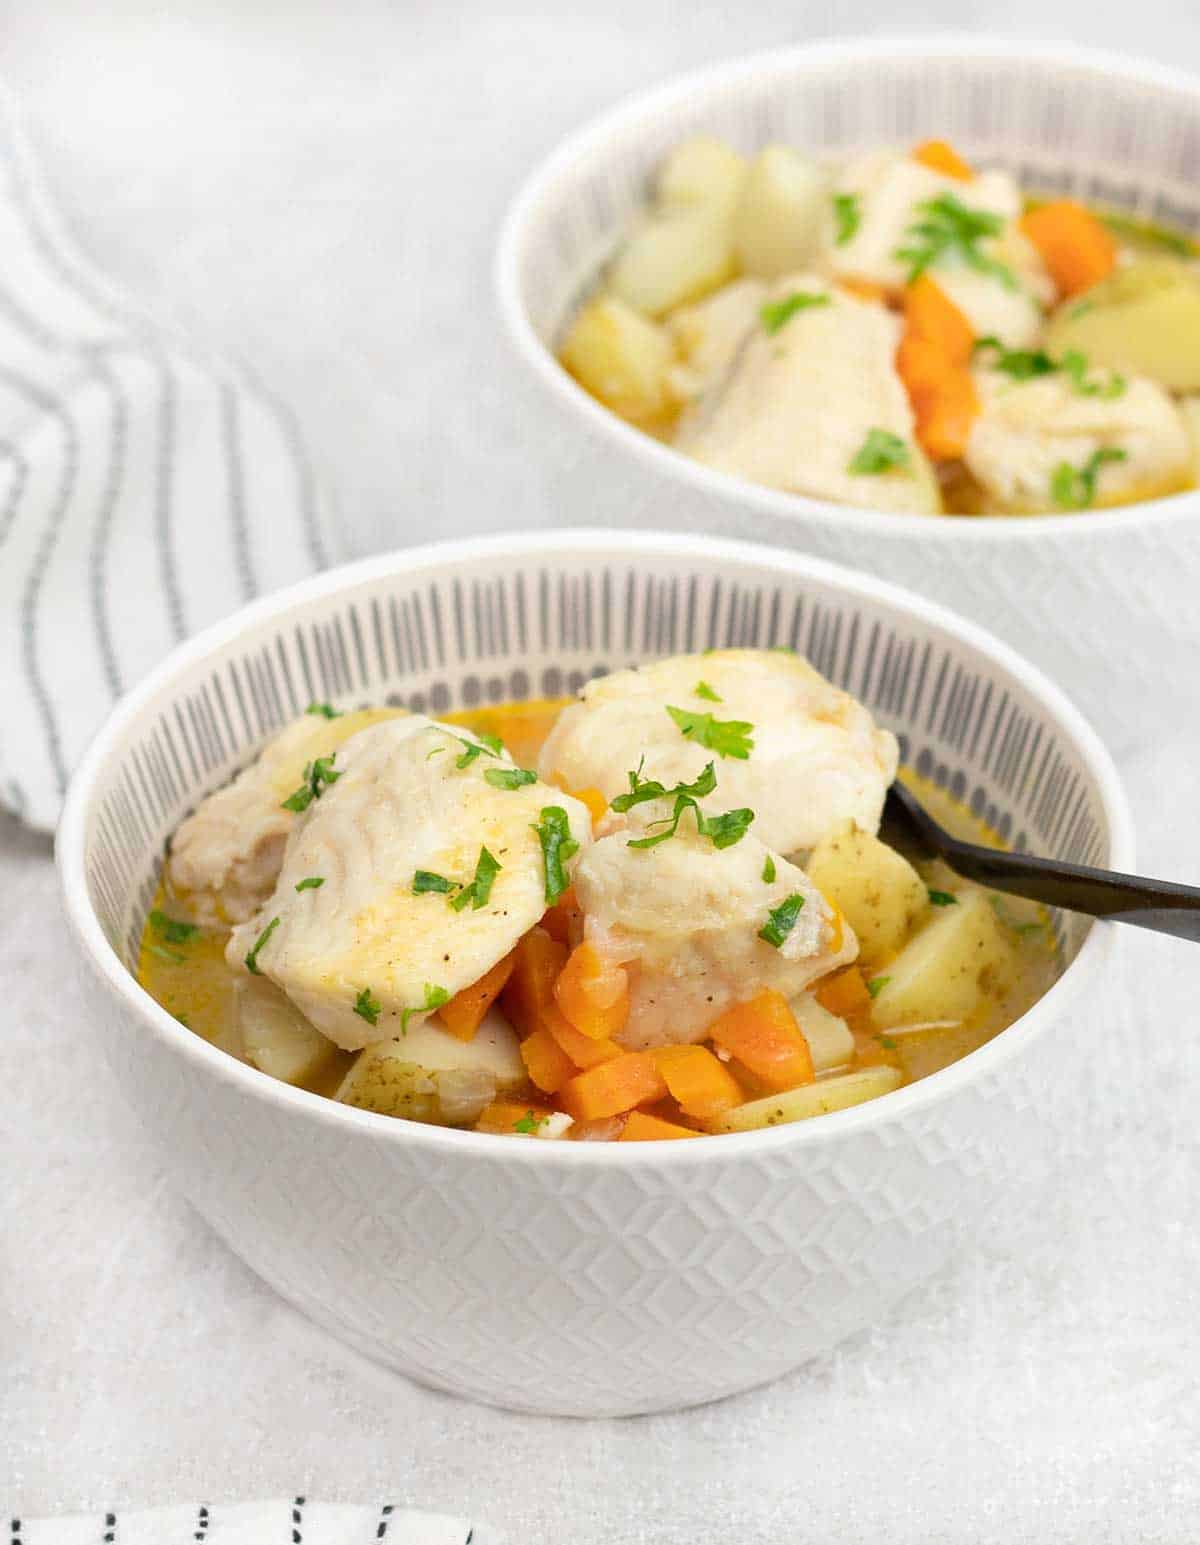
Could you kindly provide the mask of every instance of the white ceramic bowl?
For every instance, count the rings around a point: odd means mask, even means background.
[[[222,1238],[284,1296],[360,1350],[427,1383],[500,1406],[583,1415],[641,1412],[710,1400],[772,1378],[869,1323],[945,1261],[957,1239],[1039,1156],[1085,1015],[1081,996],[1101,978],[1114,936],[1077,918],[1061,925],[1067,972],[1031,1013],[983,1049],[925,1082],[854,1110],[755,1134],[644,1146],[535,1143],[421,1126],[351,1109],[280,1084],[205,1044],[150,998],[129,975],[167,837],[199,797],[226,781],[272,730],[311,700],[394,701],[429,710],[575,689],[589,674],[663,653],[718,644],[795,644],[901,734],[908,758],[1029,849],[1129,868],[1133,854],[1127,806],[1105,751],[1065,697],[1011,651],[970,624],[877,580],[772,549],[669,536],[577,532],[520,536],[425,548],[345,568],[253,606],[177,651],[115,711],[74,779],[58,836],[58,857],[69,916],[95,987],[94,1000],[114,1070],[178,1184]]]
[[[1200,494],[1190,493],[1128,509],[1033,518],[937,519],[848,509],[765,489],[702,467],[627,425],[591,399],[555,362],[552,343],[644,199],[655,167],[672,144],[697,133],[715,134],[748,151],[777,140],[825,153],[945,136],[977,163],[1008,167],[1030,188],[1079,195],[1200,233],[1200,80],[1165,69],[1083,49],[968,39],[836,43],[778,51],[695,74],[621,105],[570,139],[532,176],[510,211],[501,239],[496,274],[503,319],[517,353],[545,387],[546,436],[566,468],[574,518],[754,537],[856,564],[962,610],[1018,646],[1068,689],[1118,751],[1200,709],[1200,673],[1164,670],[1166,649],[1190,658],[1200,642],[1195,576],[1200,546]]]

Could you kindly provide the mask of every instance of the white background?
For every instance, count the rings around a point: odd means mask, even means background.
[[[1078,1115],[1045,1191],[1021,1198],[971,1257],[886,1323],[774,1388],[694,1414],[588,1425],[513,1417],[434,1396],[357,1362],[277,1302],[167,1189],[91,1040],[87,1003],[73,983],[47,846],[0,815],[0,1506],[30,1513],[304,1491],[333,1499],[390,1498],[485,1516],[517,1542],[763,1541],[1191,1543],[1200,1535],[1200,1027],[1194,1004],[1200,957],[1186,946],[1131,937],[1128,990],[1097,1015],[1095,1059],[1081,1069]],[[126,287],[254,364],[295,406],[338,505],[344,556],[468,530],[603,518],[601,506],[566,506],[566,451],[539,439],[535,401],[513,377],[494,319],[488,266],[499,216],[522,175],[565,132],[622,95],[683,68],[816,35],[973,28],[1106,45],[1200,68],[1200,7],[1171,0],[1116,7],[1056,0],[934,0],[750,3],[418,4],[12,0],[0,6],[0,71],[23,105],[51,189],[82,249]],[[1192,726],[1127,762],[1145,866],[1200,881]]]

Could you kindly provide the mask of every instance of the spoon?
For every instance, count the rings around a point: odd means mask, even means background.
[[[926,854],[940,858],[961,877],[1000,891],[1054,907],[1124,923],[1200,942],[1200,888],[1128,875],[1025,854],[996,850],[958,839],[941,827],[904,785],[897,781],[888,788],[883,820],[905,832]]]

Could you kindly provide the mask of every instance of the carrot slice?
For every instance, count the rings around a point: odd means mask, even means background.
[[[905,297],[905,329],[897,352],[896,366],[915,413],[917,439],[934,460],[951,460],[963,456],[971,427],[982,406],[968,367],[975,337],[968,319],[934,280],[924,273],[909,287]]]
[[[611,1038],[623,1028],[629,1016],[628,975],[623,966],[613,964],[605,960],[590,942],[584,941],[573,950],[554,985],[554,998],[563,1015],[581,1033],[594,1039]]]
[[[921,338],[934,345],[941,356],[952,365],[966,365],[970,361],[975,335],[968,318],[929,274],[921,274],[906,290],[904,298],[905,334]]]
[[[595,1039],[587,1036],[575,1028],[558,1009],[556,1004],[551,1003],[543,1011],[543,1026],[578,1069],[587,1069],[613,1059],[622,1054],[622,1048],[609,1038]]]
[[[581,924],[582,914],[573,885],[561,894],[557,902],[547,910],[542,919],[540,925],[552,938],[570,948],[573,930]]]
[[[715,1116],[745,1101],[745,1095],[725,1065],[708,1048],[698,1045],[680,1045],[658,1048],[654,1055],[669,1092],[685,1114],[701,1119]]]
[[[553,1002],[553,985],[567,958],[566,945],[552,938],[544,929],[536,927],[522,937],[516,946],[513,971],[502,995],[503,1007],[510,1021],[520,1033],[530,1033],[541,1026],[543,1006]]]
[[[856,966],[850,966],[822,980],[815,989],[816,1000],[829,1012],[839,1017],[846,1018],[866,1008],[871,1001],[861,973]]]
[[[758,1078],[775,1090],[787,1089],[813,1081],[815,1074],[809,1046],[783,994],[769,989],[725,1012],[709,1029],[712,1039],[742,1063]]]
[[[912,151],[912,158],[927,167],[946,176],[965,181],[972,180],[975,174],[970,166],[947,141],[932,139],[921,143]]]
[[[634,1110],[628,1117],[618,1141],[653,1141],[681,1139],[698,1137],[702,1134],[689,1128],[646,1113]]]
[[[1081,204],[1072,200],[1058,200],[1027,212],[1021,217],[1020,227],[1037,248],[1054,281],[1066,296],[1072,296],[1090,288],[1104,278],[1115,267],[1117,247],[1112,235],[1100,220]]]
[[[484,1017],[509,980],[515,965],[515,951],[512,951],[476,982],[458,993],[438,1011],[442,1023],[451,1034],[463,1041],[469,1042],[473,1039]]]
[[[886,302],[888,295],[886,287],[876,282],[852,276],[844,276],[835,281],[838,288],[863,300],[871,301]]]
[[[538,1088],[547,1093],[557,1093],[572,1080],[577,1071],[574,1064],[546,1029],[538,1028],[521,1042],[520,1053],[532,1082]]]
[[[505,1135],[524,1130],[545,1120],[553,1113],[549,1108],[538,1104],[512,1101],[494,1101],[483,1110],[473,1130]]]
[[[653,1052],[625,1052],[617,1058],[578,1074],[560,1089],[560,1104],[575,1120],[583,1122],[621,1114],[640,1104],[663,1098],[667,1092],[666,1084],[658,1070]]]

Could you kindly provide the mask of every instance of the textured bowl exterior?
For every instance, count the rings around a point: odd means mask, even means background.
[[[188,1033],[137,986],[128,971],[167,833],[202,793],[221,784],[272,728],[313,695],[348,703],[373,696],[431,708],[569,688],[592,671],[691,645],[796,642],[903,734],[910,759],[1007,829],[1020,846],[1130,865],[1129,817],[1106,754],[1064,698],[987,635],[887,586],[793,554],[693,539],[566,532],[434,548],[355,566],[258,605],[179,651],[113,715],[74,782],[58,839],[64,889],[115,1071],[179,1187],[232,1248],[294,1305],[370,1356],[430,1385],[509,1408],[592,1417],[666,1409],[718,1398],[773,1378],[868,1325],[944,1263],[959,1240],[1044,1162],[1088,996],[1104,982],[1113,935],[1064,919],[1059,930],[1070,968],[1033,1011],[987,1047],[935,1077],[874,1104],[789,1128],[681,1144],[596,1145],[525,1142],[418,1126],[339,1106],[268,1080]]]
[[[948,138],[980,164],[1006,166],[1030,189],[1090,198],[1200,234],[1200,81],[1176,72],[1078,48],[931,38],[917,42],[851,42],[805,47],[732,63],[636,98],[579,132],[535,173],[509,212],[495,271],[502,314],[514,349],[542,385],[549,444],[566,445],[564,487],[577,518],[767,540],[863,568],[950,605],[1007,639],[1064,686],[1119,753],[1200,708],[1200,674],[1159,690],[1165,640],[1187,658],[1200,644],[1194,577],[1200,553],[1200,492],[1123,510],[1019,519],[934,519],[846,509],[764,489],[701,467],[623,423],[588,397],[553,360],[552,343],[633,214],[664,151],[688,134],[715,133],[747,151],[778,140],[826,153],[935,136]]]

